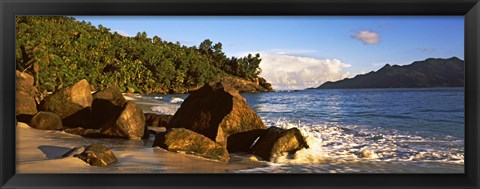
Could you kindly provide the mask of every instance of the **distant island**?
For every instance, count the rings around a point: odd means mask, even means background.
[[[418,88],[441,87],[464,87],[465,64],[464,61],[456,57],[446,59],[438,58],[431,58],[421,61],[416,61],[411,64],[402,66],[386,64],[384,67],[376,71],[372,71],[366,74],[361,74],[357,75],[353,78],[348,78],[334,82],[328,81],[316,88],[319,89],[337,89],[360,88]]]

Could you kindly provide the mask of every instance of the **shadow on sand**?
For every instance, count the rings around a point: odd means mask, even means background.
[[[45,155],[47,159],[58,159],[64,157],[64,155],[68,152],[72,150],[72,148],[56,146],[42,145],[38,147]]]

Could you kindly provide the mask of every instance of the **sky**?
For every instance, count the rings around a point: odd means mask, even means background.
[[[455,56],[464,60],[464,16],[324,16],[170,16],[75,16],[76,20],[89,22],[95,26],[101,25],[125,36],[134,36],[139,32],[145,31],[150,38],[157,36],[167,41],[178,42],[186,46],[198,46],[204,39],[209,39],[215,43],[221,42],[223,50],[227,56],[244,56],[250,53],[260,53],[262,60],[260,64],[262,71],[260,75],[272,83],[275,90],[303,89],[318,86],[327,81],[334,81],[378,70],[386,64],[397,65],[404,65],[429,58],[449,58]]]

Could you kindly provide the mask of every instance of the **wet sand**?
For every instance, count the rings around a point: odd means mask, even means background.
[[[17,173],[222,173],[265,166],[264,163],[251,161],[245,158],[232,156],[232,160],[226,163],[210,160],[186,154],[170,152],[157,147],[151,148],[151,141],[129,141],[121,139],[95,139],[85,138],[59,131],[47,131],[34,129],[23,123],[19,123],[17,127]],[[79,159],[71,156],[62,159],[61,156],[72,148],[94,143],[104,144],[111,149],[119,161],[107,167],[97,167],[91,166]]]

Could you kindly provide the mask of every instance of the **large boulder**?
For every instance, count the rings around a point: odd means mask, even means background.
[[[247,104],[245,99],[232,87],[219,82],[215,84],[207,84],[198,90],[193,92],[188,96],[174,115],[168,126],[170,128],[185,128],[201,134],[226,147],[226,138],[232,134],[257,129],[263,129],[265,126],[260,118]]]
[[[92,166],[103,166],[101,167],[107,166],[118,161],[116,157],[111,150],[104,146],[103,145],[93,144],[94,145],[87,146],[83,152],[79,154],[75,154],[74,157],[76,157],[84,161]]]
[[[265,134],[267,130],[265,129],[256,129],[254,130],[237,133],[230,135],[227,139],[227,149],[229,153],[236,153],[241,152],[248,153],[252,153],[252,148],[255,143],[259,140],[261,136]]]
[[[26,123],[30,123],[30,122],[34,115],[24,114],[18,114],[20,115],[16,115],[16,121]]]
[[[62,130],[63,126],[62,125],[62,121],[60,117],[57,114],[49,112],[41,112],[43,111],[39,112],[34,116],[33,117],[30,122],[30,126],[37,129],[50,130]]]
[[[152,113],[146,113],[144,114],[145,118],[145,121],[147,126],[158,127],[167,127],[169,123],[173,116],[174,115],[164,115]]]
[[[118,88],[112,86],[104,89],[93,94],[94,99],[90,107],[87,107],[68,117],[63,120],[65,131],[70,133],[94,138],[105,137],[126,138],[134,140],[140,139],[144,136],[145,120],[142,110],[132,101],[127,102]]]
[[[16,73],[16,91],[21,91],[29,93],[34,91],[31,90],[34,88],[34,77],[24,72],[21,72],[17,70]]]
[[[126,100],[122,94],[121,90],[117,87],[113,86],[107,86],[106,88],[93,94],[93,98],[94,100],[99,99],[106,100],[117,106],[118,106],[122,107],[126,102]]]
[[[133,102],[129,100],[124,106],[118,117],[116,119],[113,125],[106,125],[102,128],[102,133],[109,136],[127,138],[133,140],[140,140],[144,136],[145,126],[145,118],[143,112],[140,107]]]
[[[293,153],[303,148],[309,148],[308,144],[307,144],[305,139],[298,128],[294,128],[286,130],[276,127],[269,127],[267,130],[258,140],[253,146],[251,150],[252,150],[253,154],[257,155],[265,160],[269,161],[273,155],[278,155],[284,153],[284,152]]]
[[[15,95],[16,101],[16,115],[26,116],[29,115],[33,115],[37,113],[37,104],[35,100],[35,96],[37,91],[36,87],[34,87],[34,77],[24,72],[21,72],[17,70],[16,73],[16,97]],[[26,120],[21,120],[24,121]]]
[[[39,104],[47,95],[48,97],[48,92],[45,91],[41,92],[34,85],[35,80],[33,76],[32,76],[27,73],[16,70],[16,92],[20,91],[24,92],[28,94],[34,98],[36,103]]]
[[[89,120],[89,123],[83,128],[94,129],[99,129],[103,128],[112,127],[113,126],[123,110],[123,106],[118,106],[112,103],[111,101],[102,99],[95,99],[92,104],[91,113]]]
[[[190,154],[196,155],[207,158],[226,162],[230,159],[229,155],[225,147],[216,143],[210,139],[202,135],[190,130],[182,128],[176,128],[168,130],[166,133],[161,133],[157,134],[156,138],[153,144],[154,148],[156,146],[175,152],[184,152]]]
[[[80,110],[79,110],[73,114],[62,119],[62,121],[64,128],[73,128],[80,127],[89,128],[95,125],[91,125],[90,122],[92,113],[91,111],[91,107],[86,107]]]
[[[114,126],[116,121],[120,115],[124,108],[126,100],[122,94],[121,90],[114,86],[109,86],[104,89],[93,94],[94,99],[92,103],[90,122],[86,128],[93,129],[97,129],[106,128]]]
[[[16,105],[16,116],[24,114],[27,115],[33,115],[37,113],[37,105],[34,98],[29,94],[25,92],[21,91],[16,91],[16,97],[15,95]]]
[[[92,105],[93,97],[92,97],[89,84],[87,80],[84,79],[71,86],[61,89],[50,95],[45,98],[42,102],[40,106],[40,111],[46,111],[55,113],[63,119],[72,115]]]

